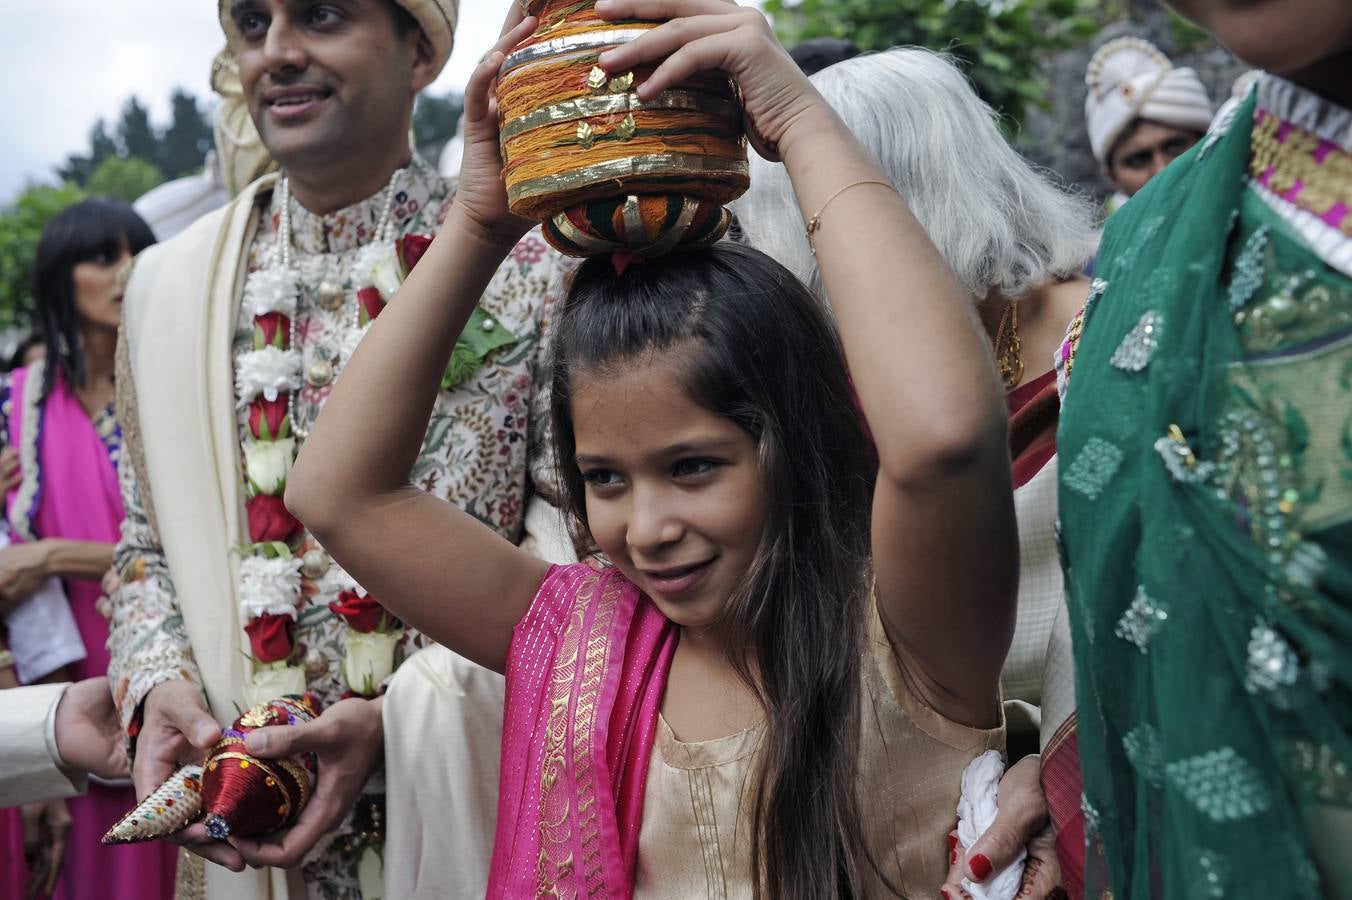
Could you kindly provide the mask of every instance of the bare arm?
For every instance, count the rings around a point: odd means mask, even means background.
[[[58,539],[47,539],[42,542],[47,548],[47,569],[50,575],[90,580],[99,580],[112,565],[115,544],[98,542]]]
[[[613,73],[672,54],[638,91],[644,100],[703,69],[724,69],[736,78],[763,143],[778,147],[792,180],[805,222],[821,214],[814,242],[827,293],[836,313],[850,367],[878,449],[880,466],[874,506],[873,541],[880,610],[889,635],[926,698],[949,718],[976,725],[992,725],[998,715],[996,686],[1014,624],[1017,552],[1003,403],[986,342],[971,306],[944,262],[899,195],[888,186],[858,182],[889,181],[784,52],[759,13],[717,0],[603,0],[596,9],[608,18],[675,18],[635,41],[602,57],[601,64]]]
[[[25,599],[38,589],[49,578],[55,576],[70,578],[98,580],[112,563],[114,544],[87,541],[47,538],[30,543],[14,544],[0,549],[0,609],[4,609]]]
[[[931,703],[955,720],[989,726],[998,718],[995,690],[1014,627],[1017,547],[1004,405],[986,341],[971,306],[938,253],[896,192],[874,185],[849,188],[828,203],[833,192],[856,181],[884,177],[832,112],[821,110],[820,120],[796,133],[805,139],[782,147],[805,221],[825,207],[814,239],[825,288],[835,310],[850,367],[880,455],[872,530],[880,609],[885,626]]]
[[[508,216],[497,147],[496,106],[488,97],[501,54],[495,50],[477,68],[466,91],[466,154],[457,198],[437,239],[363,340],[329,399],[288,480],[286,503],[352,576],[392,611],[443,644],[491,669],[503,671],[513,630],[542,583],[547,567],[452,505],[424,493],[409,482],[451,349],[498,266],[531,223]],[[511,47],[531,32],[533,19],[509,31],[499,47]]]

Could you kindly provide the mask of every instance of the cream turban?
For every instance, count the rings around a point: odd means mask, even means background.
[[[221,98],[214,120],[214,141],[224,186],[232,197],[259,177],[276,167],[261,139],[245,103],[236,59],[228,48],[219,53],[213,63],[211,82],[213,89]]]
[[[395,0],[398,4],[406,9],[417,21],[429,40],[436,55],[436,69],[439,73],[450,57],[458,14],[458,0]],[[218,0],[219,18],[229,44],[232,48],[239,37],[229,13],[233,0]]]
[[[1204,133],[1214,116],[1212,103],[1197,73],[1192,68],[1174,68],[1170,60],[1155,46],[1139,38],[1119,38],[1104,44],[1091,59],[1086,76],[1087,87],[1086,114],[1092,150],[1098,160],[1103,163],[1123,132],[1138,118]]]

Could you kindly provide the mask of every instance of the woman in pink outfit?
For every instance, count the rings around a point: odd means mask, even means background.
[[[134,254],[155,241],[149,228],[126,204],[92,199],[66,209],[49,223],[38,246],[35,282],[36,311],[46,346],[46,359],[15,371],[0,384],[0,434],[19,454],[22,481],[9,495],[5,510],[13,544],[0,550],[0,603],[7,608],[29,597],[53,577],[61,580],[85,653],[84,658],[65,667],[72,680],[106,674],[108,626],[97,607],[101,577],[110,569],[123,511],[117,476],[121,432],[113,412],[114,354],[121,317],[123,285]],[[174,847],[160,844],[104,847],[100,837],[136,802],[132,787],[92,784],[86,795],[66,801],[70,820],[63,861],[49,850],[59,842],[62,816],[49,805],[38,821],[37,846],[44,851],[30,857],[35,866],[49,869],[38,890],[68,900],[172,897],[175,871]],[[22,883],[30,879],[18,845],[23,841],[18,812],[8,811],[0,821],[6,869],[0,873],[0,894],[24,897]]]

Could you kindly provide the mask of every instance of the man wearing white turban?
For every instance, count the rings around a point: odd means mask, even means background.
[[[1157,47],[1142,39],[1126,37],[1106,42],[1092,57],[1086,75],[1086,115],[1092,150],[1117,193],[1109,207],[1114,209],[1141,189],[1153,176],[1196,143],[1207,130],[1215,110],[1197,73],[1192,68],[1176,67]]]
[[[247,751],[263,759],[312,751],[319,762],[315,791],[293,827],[266,840],[213,841],[198,823],[173,840],[217,865],[180,865],[180,896],[220,900],[345,900],[381,896],[381,869],[406,848],[384,845],[389,818],[380,764],[384,733],[382,688],[399,664],[423,644],[333,562],[281,503],[286,475],[344,364],[437,228],[451,200],[451,187],[408,146],[414,97],[438,75],[450,54],[457,0],[218,0],[230,68],[237,65],[239,98],[249,114],[226,123],[241,147],[225,178],[243,182],[271,157],[279,168],[243,186],[235,200],[139,258],[126,292],[117,381],[124,445],[120,468],[126,518],[115,558],[123,583],[113,599],[109,678],[123,726],[134,736],[133,779],[143,797],[183,762],[200,759],[239,710],[284,694],[313,691],[325,708],[313,724],[251,734]],[[451,358],[414,477],[426,490],[460,505],[512,540],[522,540],[532,481],[528,474],[544,314],[557,274],[557,257],[531,234],[500,269]],[[501,685],[457,672],[463,661],[439,659],[485,709],[501,708]],[[497,733],[462,735],[485,758],[497,760]]]

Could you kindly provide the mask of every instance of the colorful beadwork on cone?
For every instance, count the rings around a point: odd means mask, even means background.
[[[597,66],[598,54],[637,38],[660,23],[649,21],[606,22],[595,15],[594,3],[575,0],[538,0],[529,6],[541,19],[538,31],[508,55],[500,71],[498,94],[505,182],[512,212],[543,223],[546,240],[566,255],[585,256],[624,251],[655,257],[676,248],[710,245],[726,233],[732,216],[721,206],[741,195],[749,183],[741,110],[727,76],[704,72],[648,101],[640,101],[636,92],[654,68],[609,74]]]
[[[200,816],[202,808],[202,782],[203,766],[190,765],[181,768],[113,826],[102,838],[102,844],[126,844],[153,840],[169,836],[186,827]]]
[[[316,762],[311,754],[285,759],[260,759],[249,754],[244,745],[245,736],[254,729],[277,726],[292,726],[309,722],[320,714],[314,695],[307,694],[302,698],[284,697],[253,707],[226,729],[208,757],[202,777],[202,790],[206,829],[213,839],[224,840],[231,836],[253,836],[275,832],[293,823],[311,795],[316,774]]]

